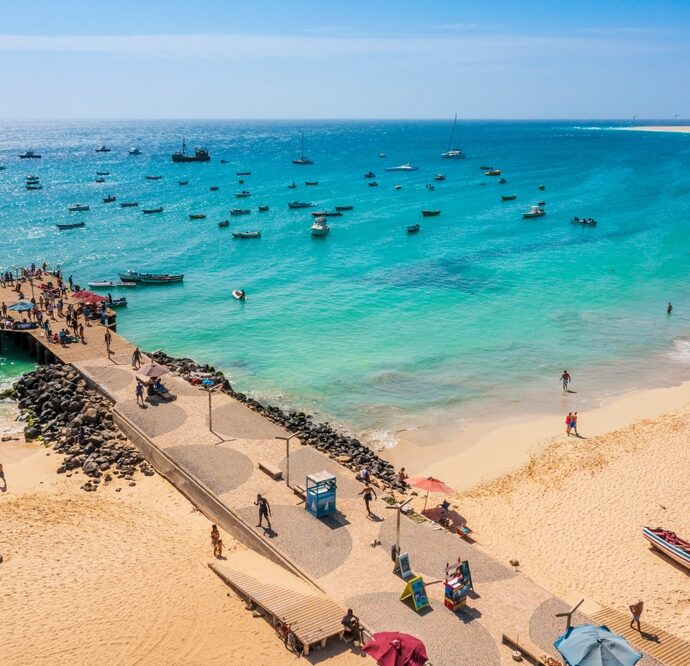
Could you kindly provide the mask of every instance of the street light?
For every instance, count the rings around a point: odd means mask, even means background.
[[[400,554],[400,535],[401,515],[403,507],[407,505],[413,498],[411,497],[404,502],[396,502],[395,504],[386,506],[383,508],[397,510],[396,525],[396,533],[395,554],[396,556]]]
[[[212,393],[222,385],[218,384],[214,386],[208,385],[202,385],[202,387],[208,394],[208,409],[209,429],[213,434],[217,434],[213,431],[212,418]]]
[[[276,436],[276,439],[283,440],[286,442],[286,484],[288,488],[291,488],[290,483],[290,467],[289,463],[290,459],[290,441],[292,438],[296,438],[304,434],[300,431],[290,434],[286,437],[280,436]]]

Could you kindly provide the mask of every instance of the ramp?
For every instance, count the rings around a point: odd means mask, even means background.
[[[228,554],[227,559],[213,561],[208,565],[220,578],[237,591],[240,596],[252,602],[266,613],[271,616],[274,624],[278,621],[286,621],[304,647],[305,655],[309,653],[310,647],[318,642],[323,648],[328,638],[335,636],[342,636],[343,628],[340,622],[346,611],[313,586],[253,551],[243,551]]]
[[[595,613],[591,613],[590,617],[597,623],[605,625],[612,631],[625,637],[630,644],[660,661],[667,666],[687,666],[690,662],[690,643],[668,633],[642,620],[641,624],[642,630],[642,636],[637,630],[630,627],[630,616],[612,609],[605,608]]]

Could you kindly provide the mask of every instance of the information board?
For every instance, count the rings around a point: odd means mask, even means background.
[[[411,571],[408,553],[402,553],[396,557],[396,564],[394,569],[394,573],[399,574],[405,581],[413,577],[413,573]]]
[[[423,579],[420,575],[409,580],[399,600],[405,600],[411,596],[415,611],[418,611],[429,606],[429,603]]]

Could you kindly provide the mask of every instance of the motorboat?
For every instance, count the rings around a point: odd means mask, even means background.
[[[377,156],[380,158],[385,158],[386,156],[386,154],[385,153],[381,153]]]
[[[319,184],[318,181],[305,181],[305,186],[316,186]]]
[[[233,298],[240,301],[245,301],[246,299],[246,292],[243,290],[233,290],[232,293]]]
[[[137,147],[133,147],[128,150],[128,154],[131,156],[136,156],[141,155],[141,150]]]
[[[321,215],[321,217],[316,218],[311,226],[311,236],[324,236],[329,233],[330,229],[325,217]]]
[[[77,203],[76,204],[72,204],[68,206],[68,210],[71,212],[79,212],[88,211],[90,210],[90,206],[85,204]]]
[[[148,175],[147,174],[146,179],[152,181],[157,181],[162,179],[162,176],[158,175]]]
[[[39,176],[34,175],[30,175],[25,178],[25,179],[27,183],[36,182],[37,182],[40,180]]]
[[[110,172],[100,171],[96,171],[96,175],[99,176],[109,176],[110,174]]]
[[[435,190],[435,186],[431,184],[428,184],[424,187],[429,191],[433,191]]]
[[[438,216],[442,213],[441,212],[440,210],[422,210],[422,216],[425,217],[431,217]]]
[[[251,213],[251,209],[231,209],[230,214],[232,216],[246,215]]]
[[[106,181],[107,180],[103,177],[97,177],[95,180],[96,183],[105,183]]]
[[[102,145],[95,149],[95,152],[100,153],[106,153],[111,152],[111,149],[109,148],[105,145]]]
[[[315,211],[317,212],[312,212],[311,215],[315,217],[337,217],[342,216],[342,212],[340,211],[330,212],[332,211]]]
[[[178,181],[178,185],[183,186],[188,185],[188,181],[186,180],[184,181]]]
[[[183,282],[184,274],[158,274],[129,270],[119,274],[119,278],[124,282],[142,283],[149,284],[167,284],[175,282]]]
[[[288,184],[288,189],[293,189],[297,188],[297,184],[294,182],[289,185]]]
[[[378,186],[378,182],[374,181],[370,181],[368,184],[369,187],[376,187]]]
[[[643,535],[654,548],[685,568],[690,570],[690,542],[681,538],[674,532],[659,527],[655,528],[643,527]]]
[[[402,188],[402,186],[398,184],[397,183],[394,187],[395,190],[401,190]]]
[[[219,228],[224,228],[229,226],[229,222],[228,220],[224,220],[218,223]]]
[[[219,186],[210,186],[210,191],[217,191],[219,190]]]
[[[376,176],[376,174],[374,172],[370,171],[367,173],[365,173],[363,177],[366,178],[375,178]]]
[[[353,210],[354,207],[350,205],[345,205],[341,206],[335,206],[335,210],[338,211],[349,211]]]
[[[511,201],[516,199],[518,195],[514,194],[510,194],[512,195],[502,195],[501,198],[502,201]]]
[[[206,214],[190,214],[189,216],[190,220],[197,220],[206,219]]]
[[[542,191],[546,190],[545,189],[545,186],[542,184],[538,186],[538,189]]]
[[[448,159],[464,159],[465,155],[462,149],[456,147],[452,147],[457,123],[457,114],[455,114],[454,121],[448,143],[448,148],[446,152],[442,153],[441,157]]]
[[[193,155],[186,153],[186,141],[183,139],[181,150],[172,154],[171,158],[174,163],[208,162],[211,158],[208,150],[204,148],[196,148]]]
[[[163,212],[163,207],[155,207],[157,208],[143,209],[142,210],[143,214],[154,214]]]
[[[105,303],[108,307],[112,308],[127,307],[127,299],[124,297],[119,297],[117,298],[109,298]]]
[[[536,204],[541,207],[542,207],[546,205],[546,201],[540,201]]]
[[[315,162],[304,155],[304,135],[302,132],[301,136],[300,155],[296,158],[292,160],[292,163],[296,165],[311,165]]]
[[[137,283],[130,281],[129,282],[123,281],[95,281],[93,282],[89,282],[87,286],[94,289],[107,289],[114,288],[135,287]]]
[[[408,163],[392,167],[389,167],[384,170],[387,172],[408,172],[417,171],[419,168]]]
[[[573,217],[570,222],[574,224],[579,224],[583,226],[597,226],[597,221],[591,218],[585,218]]]
[[[242,191],[235,194],[236,199],[237,198],[245,198],[250,196],[250,192],[245,190]]]
[[[86,225],[85,224],[82,220],[81,222],[69,224],[55,224],[59,231],[60,230],[66,230],[84,227]]]
[[[41,159],[41,154],[38,154],[31,150],[29,150],[18,155],[20,159]]]
[[[261,237],[261,231],[242,231],[240,232],[232,232],[232,237],[239,239],[253,239]]]
[[[522,213],[523,218],[535,218],[540,217],[546,215],[546,211],[542,208],[537,205],[532,205],[529,211]]]
[[[228,163],[228,160],[226,159],[221,159],[220,162],[220,164],[224,164],[223,165]]]
[[[258,211],[261,212],[266,212],[269,210],[269,206],[267,205],[262,205],[258,207]]]
[[[314,207],[314,204],[309,202],[292,201],[288,203],[288,207],[291,209],[297,209]]]
[[[116,201],[117,199],[117,197],[113,195],[109,195],[104,198],[103,199],[103,203],[111,203]]]
[[[123,202],[119,205],[123,208],[138,207],[140,203],[136,202]]]
[[[41,190],[43,186],[38,183],[29,183],[25,186],[27,190],[32,191],[34,191]]]
[[[419,224],[413,224],[415,225],[410,225],[406,227],[407,233],[409,234],[413,234],[419,232],[420,228],[421,228]]]
[[[439,181],[444,181],[446,180],[446,176],[444,174],[440,173],[434,176],[434,180]]]
[[[507,180],[506,179],[502,177],[499,181],[499,184],[506,184],[507,182]]]
[[[251,176],[253,172],[249,171],[239,171],[235,173],[238,176]]]
[[[497,169],[492,169],[494,170],[489,170],[485,172],[485,175],[488,176],[500,176],[501,174],[501,170]]]

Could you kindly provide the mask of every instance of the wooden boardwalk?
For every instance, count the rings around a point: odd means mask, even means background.
[[[643,620],[641,624],[643,634],[630,627],[630,616],[615,610],[604,608],[598,612],[590,614],[592,619],[597,623],[605,625],[612,631],[625,637],[631,645],[653,657],[667,666],[688,666],[690,662],[690,643],[653,626]]]
[[[271,616],[274,624],[281,620],[287,622],[304,648],[305,656],[309,653],[310,646],[317,643],[324,647],[328,638],[335,636],[342,636],[343,628],[341,621],[346,611],[313,586],[253,551],[238,551],[229,554],[225,560],[219,560],[209,563],[209,567],[244,598],[250,601]]]

